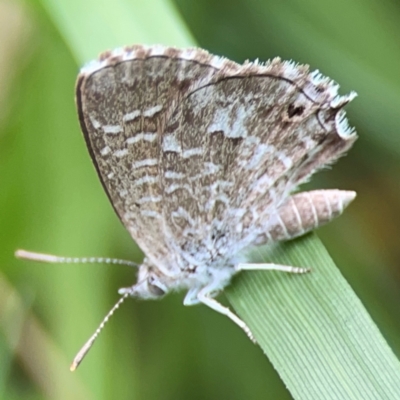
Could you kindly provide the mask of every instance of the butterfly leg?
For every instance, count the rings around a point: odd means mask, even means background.
[[[251,270],[270,270],[281,271],[289,273],[300,274],[309,272],[312,269],[308,268],[304,268],[292,266],[282,265],[271,263],[241,263],[235,266],[236,271]]]
[[[200,303],[199,299],[198,298],[199,288],[196,287],[189,290],[186,295],[183,302],[185,306],[190,306],[195,305]]]
[[[219,302],[210,296],[212,292],[209,287],[205,287],[198,292],[197,297],[198,301],[206,305],[212,309],[228,317],[242,329],[252,341],[253,343],[257,343],[252,333],[247,325],[237,316],[228,308],[219,303]]]

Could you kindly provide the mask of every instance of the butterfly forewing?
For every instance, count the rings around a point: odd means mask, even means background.
[[[166,238],[162,216],[162,203],[165,195],[160,177],[161,147],[162,137],[168,117],[185,94],[196,84],[208,82],[216,69],[206,65],[164,55],[152,55],[139,50],[135,53],[137,58],[115,61],[112,66],[82,72],[79,78],[77,88],[77,101],[82,128],[91,154],[104,187],[119,217],[143,250],[153,259],[157,258],[165,261],[168,254],[165,242]],[[208,57],[208,53],[202,52]]]

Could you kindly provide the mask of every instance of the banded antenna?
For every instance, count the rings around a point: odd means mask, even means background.
[[[127,260],[97,257],[66,257],[47,254],[27,251],[20,249],[15,252],[16,258],[47,263],[65,263],[69,264],[86,263],[99,263],[108,264],[125,265],[131,267],[138,267],[137,263]],[[86,355],[110,318],[130,294],[129,292],[125,292],[122,296],[111,309],[104,318],[96,330],[86,343],[82,347],[76,355],[70,367],[70,371],[75,371]]]

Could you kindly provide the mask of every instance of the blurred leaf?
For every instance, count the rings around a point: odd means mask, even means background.
[[[116,1],[104,0],[87,0],[83,2],[79,0],[63,1],[41,0],[45,7],[66,41],[79,64],[83,63],[97,56],[101,51],[135,43],[156,43],[180,46],[187,46],[193,42],[189,32],[184,24],[180,21],[173,5],[169,1],[159,0],[133,0],[129,1],[123,0]]]
[[[36,317],[30,313],[30,310],[26,310],[24,303],[16,291],[0,272],[0,328],[3,330],[6,341],[12,351],[18,354],[23,364],[47,398],[52,399],[82,399],[89,400],[93,398],[82,382],[75,380],[67,370],[62,368],[65,362],[60,351],[38,321]],[[6,359],[2,359],[2,367],[7,371]],[[62,395],[58,390],[59,387],[63,387]],[[5,396],[2,398],[9,398]]]

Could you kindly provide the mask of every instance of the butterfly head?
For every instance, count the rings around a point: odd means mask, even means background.
[[[136,284],[131,287],[127,288],[121,288],[118,292],[122,295],[127,294],[132,297],[135,297],[143,299],[158,299],[164,296],[168,292],[168,288],[165,281],[165,278],[159,270],[150,265],[146,258],[143,263],[139,268],[138,281]]]

